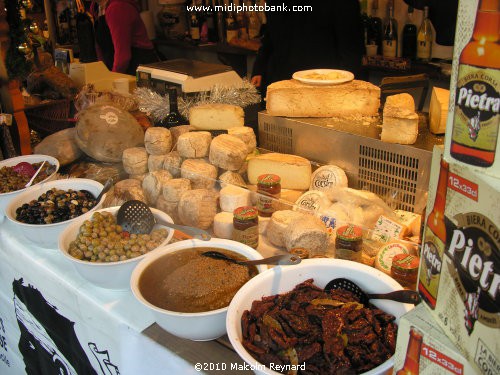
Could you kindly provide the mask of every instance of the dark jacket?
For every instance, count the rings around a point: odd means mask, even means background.
[[[266,12],[267,24],[262,46],[259,51],[253,69],[253,75],[263,75],[263,93],[268,84],[280,80],[290,79],[293,73],[300,70],[316,68],[328,68],[343,69],[351,71],[359,78],[363,78],[362,59],[364,52],[363,31],[358,0],[302,0],[269,0],[265,3],[269,6],[286,4],[289,10],[285,12]],[[312,5],[312,11],[292,11],[293,5]]]

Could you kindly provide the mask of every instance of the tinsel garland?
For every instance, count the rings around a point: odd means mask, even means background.
[[[255,87],[248,80],[243,79],[240,85],[230,87],[218,85],[214,85],[209,92],[201,92],[195,95],[184,98],[180,97],[178,101],[179,112],[183,117],[188,118],[190,108],[197,105],[215,103],[230,104],[239,106],[243,108],[260,102],[261,98]],[[163,119],[168,115],[170,108],[168,95],[163,96],[146,88],[137,88],[134,93],[139,104],[140,111],[144,112],[154,120],[159,121]]]
[[[28,37],[26,34],[20,12],[20,0],[10,0],[5,1],[6,11],[6,19],[9,26],[10,43],[9,48],[6,54],[6,58],[5,62],[9,79],[23,79],[32,71],[32,62],[17,48],[24,43],[29,43]]]

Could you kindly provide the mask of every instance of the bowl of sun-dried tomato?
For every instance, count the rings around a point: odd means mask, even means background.
[[[350,292],[343,290],[323,291],[324,286],[331,280],[340,277],[352,280],[368,293],[383,293],[403,289],[395,280],[374,268],[355,262],[336,259],[310,259],[292,267],[275,267],[258,275],[245,284],[236,294],[229,305],[226,323],[227,333],[231,343],[238,354],[257,374],[323,374],[327,373],[358,374],[386,374],[393,368],[393,358],[399,318],[414,306],[387,300],[372,300],[365,306]]]

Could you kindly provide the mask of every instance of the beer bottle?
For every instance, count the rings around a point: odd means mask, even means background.
[[[423,247],[421,255],[421,265],[420,269],[418,289],[422,297],[433,310],[435,308],[438,291],[441,268],[443,261],[446,239],[446,230],[444,218],[448,177],[448,163],[441,159],[439,176],[435,199],[433,208],[427,219],[426,225],[424,231]]]
[[[480,0],[477,11],[475,24],[472,37],[461,53],[459,60],[455,105],[455,110],[450,149],[450,153],[453,158],[468,164],[485,167],[491,166],[494,162],[499,129],[500,87],[500,32],[500,0]]]
[[[423,336],[421,332],[416,328],[412,326],[409,333],[409,339],[404,365],[401,369],[396,372],[396,375],[419,375],[419,363],[422,344],[423,340]]]

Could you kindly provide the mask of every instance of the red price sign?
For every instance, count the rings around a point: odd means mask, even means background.
[[[427,345],[423,343],[421,351],[422,355],[430,360],[435,363],[436,363],[451,372],[458,375],[463,375],[463,365],[442,353]]]

